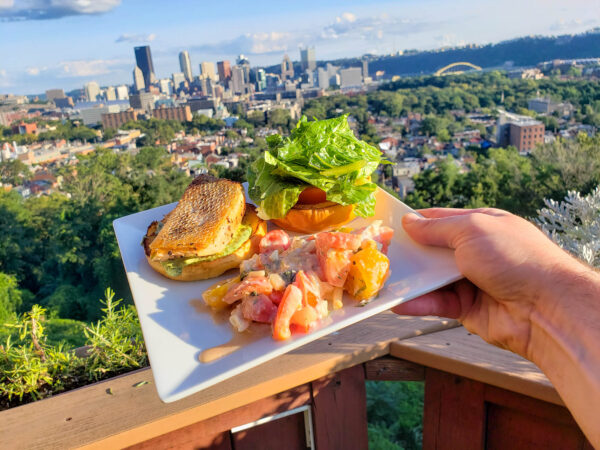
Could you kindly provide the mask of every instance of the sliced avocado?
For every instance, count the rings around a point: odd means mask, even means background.
[[[229,244],[221,251],[214,254],[201,257],[193,257],[181,258],[160,262],[169,276],[175,277],[180,276],[184,267],[195,263],[212,261],[233,253],[242,246],[242,244],[248,240],[252,233],[252,227],[244,224],[240,225]]]

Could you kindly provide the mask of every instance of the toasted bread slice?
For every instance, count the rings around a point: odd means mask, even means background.
[[[177,276],[171,276],[159,261],[155,261],[150,258],[150,247],[156,236],[156,231],[160,222],[152,222],[148,228],[147,233],[142,243],[146,257],[151,267],[159,273],[168,278],[179,281],[192,281],[208,279],[218,276],[230,269],[239,268],[241,262],[251,257],[259,251],[259,245],[260,241],[265,235],[267,231],[267,226],[266,222],[260,219],[256,213],[255,208],[251,205],[246,205],[246,212],[244,218],[244,223],[252,227],[252,233],[249,239],[244,242],[240,247],[230,254],[214,260],[195,263],[187,266],[183,267],[181,274]]]
[[[224,179],[218,179],[209,175],[200,175],[189,185],[175,209],[163,219],[163,226],[150,246],[152,260],[161,261],[176,257],[199,256],[208,256],[219,252],[225,248],[239,227],[245,212],[245,201],[244,192],[241,184]]]

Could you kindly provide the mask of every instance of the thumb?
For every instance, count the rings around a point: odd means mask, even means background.
[[[464,229],[465,224],[460,222],[465,220],[465,216],[460,215],[440,218],[426,218],[420,217],[413,213],[408,213],[402,217],[402,223],[405,230],[412,239],[421,244],[440,247],[455,248],[454,243],[459,235]]]

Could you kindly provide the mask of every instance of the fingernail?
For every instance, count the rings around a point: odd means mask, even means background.
[[[419,218],[416,214],[412,213],[408,213],[403,216],[402,220],[405,225],[407,224],[411,224],[419,220]]]

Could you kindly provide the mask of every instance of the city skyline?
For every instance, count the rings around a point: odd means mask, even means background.
[[[257,5],[235,2],[225,11],[217,5],[200,5],[177,1],[170,3],[169,9],[139,1],[98,0],[91,6],[82,0],[74,0],[60,10],[37,0],[28,0],[29,9],[24,9],[10,1],[0,3],[0,40],[5,44],[0,49],[0,93],[38,94],[52,88],[74,89],[94,80],[101,85],[131,84],[135,60],[132,50],[134,46],[151,45],[156,75],[159,80],[179,71],[178,53],[189,50],[193,74],[198,76],[201,61],[234,60],[239,53],[245,53],[253,66],[279,64],[286,52],[294,62],[300,60],[300,47],[315,47],[317,60],[359,56],[365,53],[385,54],[411,48],[425,50],[468,43],[483,44],[531,34],[564,34],[582,32],[600,25],[600,0],[575,0],[570,2],[533,0],[508,0],[500,6],[490,1],[461,0],[453,3],[436,0],[406,0],[394,3],[349,1],[324,3],[308,0],[301,5],[285,5],[270,1]],[[533,10],[539,10],[535,23],[530,20]],[[516,10],[521,11],[520,15],[511,14]]]

